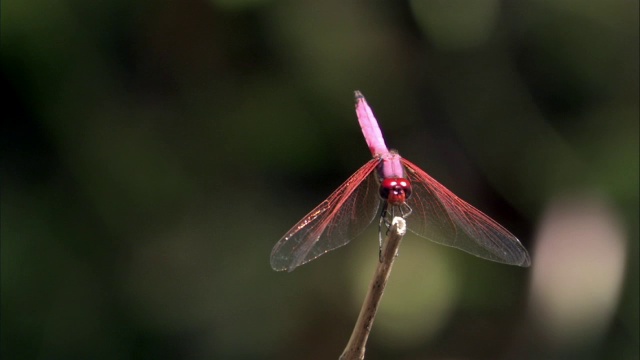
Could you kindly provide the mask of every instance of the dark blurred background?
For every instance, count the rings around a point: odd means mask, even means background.
[[[371,157],[354,115],[353,90],[362,90],[380,123],[388,143],[463,198],[489,214],[519,237],[532,255],[533,267],[526,269],[488,262],[410,235],[405,238],[368,345],[367,359],[638,359],[639,65],[638,1],[621,0],[351,1],[188,0],[141,1],[3,0],[1,18],[2,143],[1,184],[1,359],[336,359],[347,343],[377,259],[377,228],[373,225],[352,243],[290,273],[275,273],[269,266],[270,249],[289,228]]]

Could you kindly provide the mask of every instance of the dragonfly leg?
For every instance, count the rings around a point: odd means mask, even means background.
[[[411,215],[413,211],[411,207],[405,203],[400,206],[401,216],[406,219],[407,217]],[[406,213],[405,211],[406,209]]]

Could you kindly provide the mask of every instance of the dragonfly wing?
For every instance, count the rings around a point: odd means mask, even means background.
[[[373,171],[379,163],[379,159],[372,159],[364,165],[340,186],[324,201],[303,218],[280,239],[273,249],[271,255],[271,265],[273,269],[278,271],[285,270],[291,271],[297,267],[318,257],[323,254],[346,244],[360,233],[372,221],[376,214],[379,206],[378,184]]]
[[[412,195],[406,202],[413,209],[408,226],[411,231],[420,236],[440,244],[451,246],[485,259],[513,265],[530,266],[530,259],[526,250],[515,236],[488,216],[458,197],[418,167],[410,162],[403,158],[402,162],[406,169],[408,178],[412,184]]]

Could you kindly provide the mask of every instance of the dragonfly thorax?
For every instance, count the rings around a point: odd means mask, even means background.
[[[411,186],[410,182],[406,179],[402,178],[387,178],[383,179],[380,185],[380,196],[384,199],[391,205],[399,205],[404,203],[411,195]]]

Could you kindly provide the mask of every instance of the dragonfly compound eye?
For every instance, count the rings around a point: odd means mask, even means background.
[[[410,197],[411,193],[411,186],[409,181],[403,178],[388,178],[383,180],[380,186],[380,196],[384,199],[388,201],[392,205],[398,205],[403,203]]]

